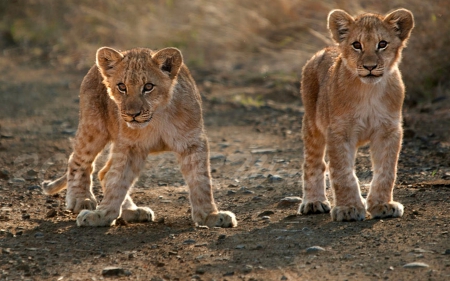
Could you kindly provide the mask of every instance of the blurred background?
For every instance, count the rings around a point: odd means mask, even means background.
[[[84,72],[93,64],[96,50],[103,45],[123,50],[138,46],[158,49],[169,46],[180,48],[184,54],[185,62],[194,73],[194,78],[201,84],[204,94],[216,84],[233,87],[242,86],[239,91],[224,91],[224,96],[246,103],[257,105],[268,99],[290,102],[297,101],[301,68],[309,57],[318,50],[332,43],[326,28],[327,13],[332,9],[341,8],[354,15],[367,11],[385,14],[394,9],[403,7],[412,11],[417,23],[404,55],[401,67],[407,89],[406,105],[411,106],[423,103],[441,100],[450,94],[450,0],[357,0],[353,1],[339,0],[188,0],[121,0],[113,1],[67,0],[63,1],[39,0],[0,0],[0,55],[4,60],[37,68],[46,67]],[[253,86],[264,86],[268,91],[259,91],[241,88]]]

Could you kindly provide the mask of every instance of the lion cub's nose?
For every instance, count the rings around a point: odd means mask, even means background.
[[[377,64],[373,64],[375,65],[363,65],[364,68],[370,71],[371,71],[377,67]]]
[[[140,115],[141,113],[141,111],[136,111],[138,112],[127,112],[127,115],[134,118]]]

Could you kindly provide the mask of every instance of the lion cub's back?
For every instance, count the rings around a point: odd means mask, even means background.
[[[325,87],[330,77],[331,69],[336,59],[339,55],[338,47],[328,47],[318,52],[309,60],[307,62],[303,68],[301,82],[301,95],[305,110],[309,114],[313,115],[314,119],[317,102],[319,98],[320,88]]]

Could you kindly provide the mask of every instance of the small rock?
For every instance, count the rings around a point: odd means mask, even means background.
[[[323,251],[325,251],[325,249],[319,246],[313,246],[311,247],[310,247],[306,249],[306,253],[310,254],[311,253],[315,253]]]
[[[225,234],[221,234],[218,236],[218,240],[222,240],[226,238],[226,235]]]
[[[420,262],[414,262],[406,264],[402,267],[407,268],[428,268],[429,266],[430,265]]]
[[[288,278],[287,277],[283,275],[280,279],[281,280],[288,280]]]
[[[251,190],[245,189],[243,192],[243,194],[254,194],[255,192]]]
[[[253,266],[249,265],[245,265],[243,269],[244,274],[245,273],[249,273],[253,270]]]
[[[203,268],[197,268],[195,272],[197,274],[203,274],[207,271]]]
[[[264,216],[260,218],[263,220],[270,220],[270,216]]]
[[[268,177],[268,181],[272,183],[279,182],[280,182],[284,179],[281,176],[277,175],[273,175],[269,174]]]
[[[238,245],[234,248],[239,249],[245,249],[245,245]]]
[[[34,186],[30,186],[26,189],[31,190],[36,190],[41,189],[41,187],[37,185],[32,185]]]
[[[14,183],[25,183],[25,179],[20,177],[16,178],[13,178],[12,181]]]
[[[10,248],[2,248],[2,253],[5,254],[10,254],[11,252]]]
[[[222,154],[214,154],[216,155],[211,155],[210,158],[211,161],[217,160],[221,160],[225,161],[226,160],[226,156]]]
[[[7,180],[9,180],[10,176],[9,178],[9,172],[6,170],[0,170],[0,179]]]
[[[234,275],[234,271],[229,271],[224,274],[222,275],[225,276],[233,276]]]
[[[22,217],[22,219],[26,220],[30,219],[30,215],[28,214],[23,214]]]
[[[444,253],[444,255],[450,255],[450,249],[446,249]]]
[[[36,232],[34,235],[35,238],[43,238],[44,236],[45,235],[41,232]]]
[[[259,196],[256,196],[252,198],[252,201],[259,201],[263,199]]]
[[[51,209],[46,213],[46,217],[49,218],[51,218],[57,216],[57,211],[55,209]]]
[[[261,212],[263,213],[258,214],[258,217],[269,216],[275,214],[275,212],[270,210],[266,210],[266,211]]]
[[[267,148],[263,149],[255,149],[251,150],[251,153],[254,154],[265,154],[276,153],[277,151],[277,149],[274,149]]]
[[[194,244],[197,242],[195,240],[189,239],[187,241],[186,239],[183,243],[183,244],[188,245]]]
[[[232,190],[228,190],[227,193],[227,195],[232,195],[236,194],[236,191]]]
[[[288,197],[282,198],[278,204],[278,207],[282,207],[283,208],[288,207],[292,207],[290,206],[296,205],[302,202],[302,198],[301,197],[297,197],[293,196],[294,197]]]
[[[127,276],[131,275],[131,272],[127,271],[122,268],[118,267],[107,267],[102,270],[102,275],[107,277],[114,276]]]

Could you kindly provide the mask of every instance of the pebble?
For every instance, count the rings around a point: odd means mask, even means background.
[[[268,181],[272,183],[276,182],[280,182],[284,179],[281,176],[277,175],[273,175],[269,174],[267,178],[268,178]]]
[[[258,218],[259,217],[269,216],[275,214],[275,212],[270,210],[266,210],[266,211],[261,212],[263,213],[258,214]]]
[[[236,191],[232,190],[228,190],[227,193],[227,195],[232,195],[236,194]]]
[[[196,243],[196,241],[191,239],[190,239],[186,240],[182,243],[186,245],[194,244]]]
[[[302,202],[302,198],[301,197],[297,197],[293,196],[294,197],[288,197],[282,198],[278,204],[278,207],[290,207],[294,205],[296,205]]]
[[[233,276],[234,275],[234,271],[229,271],[225,273],[224,272],[223,276]]]
[[[264,216],[260,219],[265,220],[270,220],[270,216]]]
[[[46,217],[49,218],[51,218],[57,216],[57,211],[55,209],[51,209],[46,213]]]
[[[245,245],[238,245],[234,248],[239,249],[245,249]]]
[[[0,179],[7,180],[9,180],[9,173],[8,171],[3,169],[4,170],[0,170]]]
[[[414,262],[406,264],[402,267],[407,268],[428,268],[429,266],[428,264],[420,262]]]
[[[197,274],[203,274],[207,271],[203,268],[197,268],[195,272]]]
[[[225,234],[221,234],[218,236],[218,240],[222,240],[226,238],[226,235]]]
[[[244,274],[245,273],[249,273],[253,270],[253,266],[249,265],[245,265],[243,269]]]
[[[122,268],[118,267],[105,267],[102,271],[102,275],[105,276],[130,276],[131,274],[131,272]]]
[[[25,220],[30,219],[30,215],[28,214],[23,214],[22,216],[23,217],[21,218]]]
[[[34,186],[30,186],[26,189],[31,190],[36,190],[41,189],[41,187],[37,185],[32,185]]]
[[[251,153],[254,154],[263,154],[276,153],[277,151],[277,149],[272,149],[267,148],[263,149],[255,149],[251,150]]]
[[[306,253],[310,254],[311,253],[315,253],[323,251],[325,251],[325,249],[319,246],[313,246],[311,247],[310,247],[306,249]]]
[[[450,255],[450,249],[446,249],[444,253],[444,255]]]
[[[216,155],[211,155],[210,158],[211,161],[216,160],[226,160],[226,156],[222,154],[214,154]]]
[[[288,278],[287,277],[283,275],[280,279],[281,280],[288,280]]]
[[[35,238],[43,238],[44,236],[45,235],[41,232],[36,232],[34,235]]]
[[[25,181],[25,179],[23,178],[17,177],[19,178],[13,178],[12,181],[14,183],[24,183]]]

